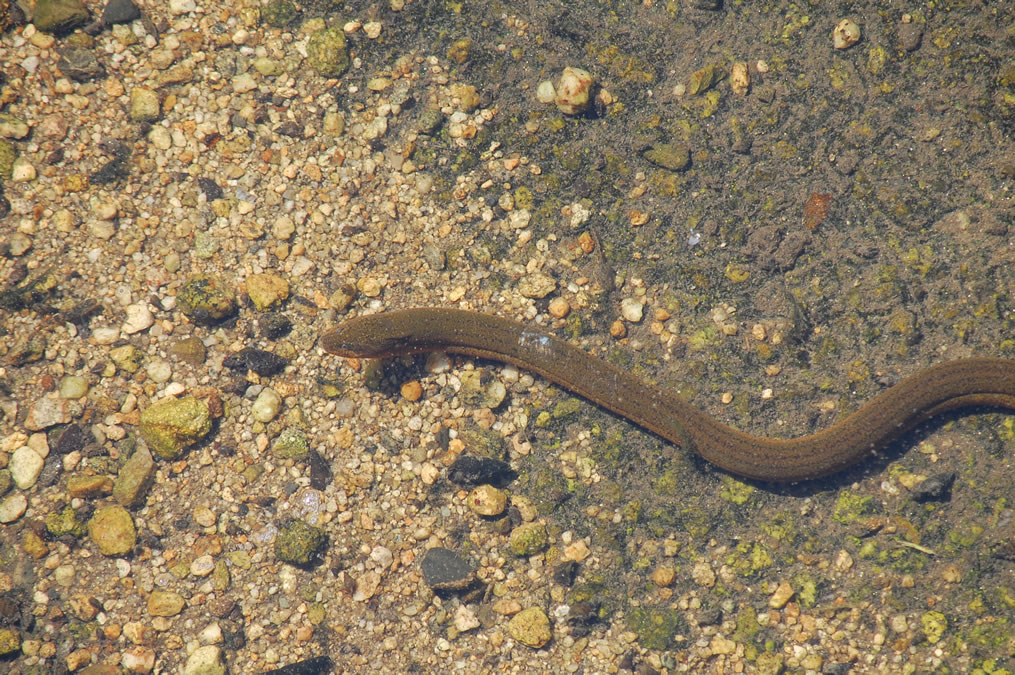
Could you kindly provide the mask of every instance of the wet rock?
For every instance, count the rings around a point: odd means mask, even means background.
[[[136,530],[130,513],[120,505],[110,505],[98,509],[88,524],[88,532],[90,537],[102,554],[112,557],[125,555],[133,549],[136,541]]]
[[[559,111],[568,115],[579,115],[589,108],[594,80],[591,74],[586,70],[570,67],[565,67],[555,88],[556,96],[554,101]]]
[[[292,328],[292,323],[285,315],[277,313],[269,313],[260,319],[261,332],[263,336],[271,340],[278,340],[291,332]]]
[[[435,591],[443,592],[458,591],[468,588],[474,580],[474,571],[471,565],[454,551],[440,547],[435,547],[427,550],[420,563],[421,568],[425,583]]]
[[[54,452],[58,455],[64,455],[68,453],[81,450],[85,445],[93,440],[90,434],[89,434],[77,424],[70,424],[63,429],[56,437],[52,445]]]
[[[916,502],[923,502],[937,501],[944,502],[949,501],[951,497],[951,489],[956,478],[956,472],[946,472],[937,474],[926,479],[913,488],[913,497]]]
[[[309,455],[310,449],[309,442],[306,436],[301,430],[290,427],[283,430],[281,434],[275,439],[272,445],[272,453],[276,456],[282,459],[288,459],[301,460],[305,458]]]
[[[211,416],[207,401],[190,396],[178,399],[165,399],[154,404],[141,413],[139,432],[157,457],[166,460],[173,460],[178,458],[186,448],[203,438],[211,429]]]
[[[920,24],[912,23],[904,23],[899,26],[898,33],[899,45],[902,50],[909,52],[917,50],[920,46],[923,34],[923,30]]]
[[[545,550],[548,544],[548,536],[545,526],[541,523],[533,522],[520,525],[512,530],[509,539],[509,544],[513,554],[520,557],[526,557]]]
[[[159,119],[161,112],[158,93],[146,87],[133,87],[130,92],[129,116],[132,121],[139,122],[153,122]]]
[[[22,446],[14,451],[10,457],[8,466],[14,483],[22,490],[27,490],[35,484],[43,468],[45,461],[37,452],[26,446]]]
[[[281,409],[282,405],[282,399],[277,392],[269,388],[264,388],[257,397],[251,407],[251,414],[254,419],[263,423],[267,423],[273,420],[277,416]]]
[[[108,494],[112,491],[113,483],[112,479],[108,476],[102,475],[75,475],[68,478],[66,486],[68,494],[73,498],[88,499],[102,496]]]
[[[87,82],[105,77],[106,70],[98,60],[93,50],[81,48],[72,47],[63,50],[58,65],[62,73],[76,82]]]
[[[35,7],[33,19],[33,23],[38,30],[59,35],[66,34],[86,22],[89,16],[81,0],[39,0]]]
[[[119,504],[125,507],[130,508],[140,505],[144,500],[155,476],[155,469],[154,460],[149,450],[142,443],[139,446],[119,471],[113,483],[113,495]]]
[[[213,325],[233,315],[236,310],[234,294],[225,284],[208,276],[198,275],[189,279],[180,290],[177,297],[180,309],[186,316],[199,325]]]
[[[483,516],[496,516],[502,513],[506,507],[507,497],[506,493],[499,489],[489,485],[481,485],[473,489],[468,498],[467,503],[469,507],[473,512]]]
[[[148,613],[152,616],[169,617],[178,615],[182,611],[186,604],[185,599],[179,594],[172,591],[154,590],[149,596],[147,602],[147,607]]]
[[[288,360],[271,352],[254,348],[245,348],[230,355],[223,360],[223,365],[234,370],[250,370],[263,377],[275,375],[283,371],[288,364]]]
[[[170,353],[178,357],[182,360],[194,366],[198,366],[204,363],[207,355],[207,350],[204,344],[200,338],[196,336],[191,336],[174,343],[170,348]]]
[[[189,656],[183,670],[183,675],[225,675],[227,671],[222,650],[216,645],[207,645],[198,648]]]
[[[552,635],[549,619],[540,607],[530,607],[516,614],[507,624],[507,632],[514,639],[522,644],[535,649],[541,648],[548,643]]]
[[[143,353],[133,345],[129,344],[111,349],[109,353],[110,358],[116,366],[125,372],[132,374],[140,370]]]
[[[103,10],[102,17],[103,24],[110,25],[129,23],[140,18],[141,14],[139,9],[132,0],[109,0]]]
[[[26,122],[15,116],[8,113],[0,113],[0,137],[12,139],[23,139],[28,135],[30,128]]]
[[[344,34],[340,25],[317,31],[310,35],[307,45],[307,57],[309,65],[322,76],[332,78],[341,76],[349,68],[350,60]]]
[[[5,657],[17,653],[21,648],[21,640],[20,633],[16,630],[12,628],[0,628],[0,657]]]
[[[498,487],[503,487],[517,478],[517,473],[505,462],[490,458],[480,458],[462,453],[448,469],[448,480],[455,484],[470,488],[482,484],[489,484]]]
[[[690,152],[687,145],[680,143],[655,143],[643,152],[643,157],[651,163],[671,171],[680,171],[686,168],[690,162]]]
[[[274,551],[277,558],[287,563],[300,566],[308,565],[313,561],[326,542],[326,536],[323,530],[299,520],[293,520],[280,530],[274,545]]]
[[[31,431],[40,431],[61,424],[70,423],[70,404],[65,400],[45,397],[36,401],[32,405],[24,422],[25,428]]]
[[[8,496],[0,501],[0,523],[8,523],[16,521],[24,514],[27,509],[27,498],[22,492],[17,492]]]

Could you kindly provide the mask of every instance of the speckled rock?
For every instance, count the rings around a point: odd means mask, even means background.
[[[272,453],[277,457],[284,459],[294,459],[298,460],[303,459],[309,454],[310,449],[309,442],[305,434],[300,429],[289,427],[282,431],[272,444]]]
[[[172,460],[178,458],[185,449],[205,436],[211,429],[211,416],[207,401],[193,397],[186,397],[178,399],[164,399],[147,408],[141,415],[139,432],[159,459]]]
[[[540,522],[522,523],[512,530],[509,539],[510,547],[513,554],[517,556],[528,556],[545,550],[548,543],[548,536],[545,526]]]
[[[0,656],[5,656],[16,653],[21,647],[21,638],[19,632],[12,628],[2,628],[0,631]]]
[[[325,532],[321,529],[308,524],[300,520],[293,520],[288,525],[281,529],[275,541],[274,548],[275,554],[281,561],[296,565],[306,565],[310,563],[325,544],[326,540]]]
[[[97,510],[87,525],[89,536],[103,555],[114,557],[125,555],[132,550],[136,541],[136,530],[130,513],[120,505],[108,505]]]
[[[49,33],[64,34],[85,23],[88,19],[88,13],[81,0],[38,0],[34,12],[33,23],[38,30]]]
[[[81,536],[87,531],[86,524],[79,519],[77,512],[69,505],[59,511],[52,511],[46,515],[44,521],[47,532],[55,538],[64,536],[69,534],[75,536]]]
[[[158,93],[146,87],[136,87],[130,90],[130,100],[129,115],[131,119],[136,122],[154,122],[160,117],[160,106]]]
[[[138,348],[129,344],[111,349],[109,353],[110,358],[116,366],[125,372],[133,374],[140,369],[144,354]]]
[[[307,45],[308,64],[322,76],[334,78],[343,74],[349,67],[350,61],[344,33],[341,26],[335,26],[317,31],[310,35]]]
[[[132,335],[148,329],[154,322],[154,315],[146,303],[135,303],[126,307],[126,319],[121,328],[125,334]]]
[[[182,611],[186,603],[185,599],[178,593],[172,591],[154,590],[149,596],[147,602],[148,613],[152,616],[159,616],[166,617],[175,616]]]
[[[506,507],[507,497],[505,492],[497,488],[490,485],[480,485],[471,492],[467,500],[467,504],[472,511],[483,516],[495,516],[501,514]]]
[[[263,311],[277,307],[289,297],[290,290],[289,283],[282,277],[274,273],[253,274],[247,279],[246,286],[248,295],[258,310]]]
[[[517,287],[519,293],[524,297],[534,299],[540,299],[544,298],[557,289],[557,281],[550,276],[540,272],[526,275],[526,276],[519,280]]]
[[[72,47],[62,50],[58,65],[62,73],[74,81],[83,83],[102,78],[106,75],[105,68],[98,59],[94,49],[89,48]]]
[[[129,508],[139,505],[145,498],[155,476],[155,466],[153,457],[146,446],[139,444],[139,446],[120,470],[113,484],[113,495],[117,502],[123,506]]]
[[[24,514],[27,509],[27,498],[22,492],[17,492],[8,496],[0,501],[0,523],[8,523],[16,521]]]
[[[66,424],[71,421],[70,406],[66,400],[54,399],[45,397],[34,402],[29,410],[24,424],[26,429],[33,431],[40,431],[61,424]]]
[[[507,631],[511,637],[522,644],[532,648],[540,648],[547,644],[552,636],[552,633],[549,620],[544,611],[537,607],[530,607],[516,614],[507,624]]]
[[[72,375],[64,377],[61,381],[59,389],[60,398],[65,399],[79,399],[87,395],[89,388],[88,380],[85,377]]]
[[[26,122],[15,116],[8,113],[0,113],[0,137],[15,139],[21,139],[27,136],[30,130],[29,126]]]
[[[221,649],[214,645],[207,645],[198,648],[189,656],[183,670],[183,675],[223,675],[227,672]]]
[[[231,289],[221,282],[208,276],[199,275],[190,278],[179,291],[177,299],[180,310],[191,320],[200,325],[213,325],[218,322],[233,315],[236,310],[236,305],[234,295]]]

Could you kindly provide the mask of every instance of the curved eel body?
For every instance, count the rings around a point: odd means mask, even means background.
[[[961,407],[990,406],[1015,410],[1015,359],[975,358],[947,361],[919,371],[874,397],[857,411],[819,432],[793,439],[777,439],[754,436],[724,424],[669,391],[650,384],[554,336],[507,319],[469,311],[439,308],[420,308],[367,315],[351,319],[322,335],[324,350],[347,357],[374,358],[433,351],[463,354],[510,363],[534,372],[663,437],[674,444],[693,450],[706,460],[731,473],[748,478],[776,482],[796,482],[830,475],[853,465],[881,449],[912,427],[938,414]]]

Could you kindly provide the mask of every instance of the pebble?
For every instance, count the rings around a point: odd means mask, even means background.
[[[501,514],[506,507],[507,497],[505,492],[490,485],[481,485],[474,489],[470,494],[467,501],[469,508],[474,512],[483,516],[495,516]]]
[[[552,82],[548,80],[539,83],[536,92],[536,98],[538,102],[545,104],[553,103],[556,97],[556,91]]]
[[[453,551],[442,547],[435,547],[427,550],[420,563],[424,581],[429,587],[436,591],[453,591],[462,590],[470,586],[474,578],[474,571],[471,565],[463,558]]]
[[[194,12],[197,8],[195,0],[169,0],[169,10],[171,14],[178,15]]]
[[[142,646],[137,646],[126,649],[123,653],[120,660],[120,664],[125,670],[135,673],[149,673],[154,669],[156,657],[156,653],[153,648]]]
[[[589,108],[591,90],[594,84],[594,79],[588,71],[568,66],[564,68],[556,88],[556,97],[554,101],[558,109],[563,113],[569,115],[577,115]]]
[[[198,648],[189,656],[183,670],[183,675],[225,675],[227,671],[226,665],[223,658],[223,653],[221,649],[214,645],[207,645]]]
[[[480,627],[480,622],[474,611],[467,605],[460,605],[456,611],[454,617],[454,624],[456,629],[460,632],[464,632]]]
[[[780,609],[784,607],[793,596],[795,592],[791,585],[785,581],[780,582],[775,591],[769,599],[769,607],[776,609]]]
[[[835,49],[845,49],[855,44],[860,40],[861,34],[860,27],[850,19],[843,19],[838,23],[833,31],[833,45]]]
[[[251,413],[254,419],[260,422],[265,423],[269,422],[277,416],[281,409],[282,403],[282,399],[279,394],[270,388],[264,388],[257,397],[251,407]]]
[[[353,595],[353,601],[361,602],[371,599],[376,593],[380,584],[381,576],[378,572],[370,571],[358,577],[355,581],[355,587]]]
[[[120,505],[109,505],[98,509],[88,523],[89,536],[103,555],[112,557],[125,555],[133,549],[136,541],[136,530],[130,513]]]
[[[520,557],[526,557],[545,550],[548,544],[548,535],[544,523],[532,522],[522,524],[512,530],[509,539],[510,548],[513,554]]]
[[[366,36],[371,39],[376,39],[380,34],[382,29],[382,25],[380,22],[372,21],[363,24],[363,30]]]
[[[0,503],[0,523],[8,523],[13,522],[20,518],[27,510],[27,498],[22,492],[16,492],[3,499]]]
[[[35,168],[26,157],[20,156],[13,161],[11,177],[12,182],[28,182],[34,180],[37,174]]]
[[[557,286],[556,280],[546,274],[537,272],[526,276],[519,280],[517,287],[519,294],[526,298],[535,299],[540,299],[544,298],[556,290]]]
[[[17,117],[8,113],[0,113],[0,137],[18,140],[26,137],[30,130],[29,124]]]
[[[154,315],[147,305],[142,303],[130,304],[126,309],[127,318],[121,328],[125,334],[132,335],[148,329],[154,322]]]
[[[548,617],[542,609],[537,607],[530,607],[513,616],[507,625],[507,632],[515,640],[531,648],[538,649],[545,645],[553,637]]]
[[[234,92],[238,94],[246,93],[255,90],[258,86],[256,81],[250,73],[242,73],[232,78],[231,84]]]
[[[23,232],[14,232],[8,241],[8,249],[11,255],[15,257],[20,257],[29,251],[33,245],[33,239]]]
[[[129,117],[136,122],[154,122],[160,117],[160,106],[158,93],[146,87],[135,87],[130,91]]]
[[[634,298],[624,298],[621,303],[621,313],[624,319],[631,323],[638,323],[642,321],[643,317],[644,304],[642,300]]]
[[[186,603],[185,599],[178,593],[172,591],[158,590],[154,590],[149,596],[146,603],[149,614],[154,617],[170,617],[179,614],[183,609]]]
[[[31,431],[40,431],[61,424],[66,424],[71,421],[69,404],[64,400],[45,397],[33,402],[29,410],[24,423],[25,428]]]
[[[189,396],[178,399],[163,399],[153,404],[141,413],[139,432],[155,455],[161,459],[172,460],[179,458],[185,449],[205,436],[211,429],[211,416],[207,401]]]
[[[205,577],[211,574],[215,567],[215,562],[212,556],[208,554],[204,554],[194,559],[190,566],[190,571],[193,576],[198,577]]]
[[[274,273],[253,274],[247,279],[246,286],[248,296],[260,312],[277,307],[289,297],[290,289],[288,281]]]
[[[171,364],[166,360],[161,358],[157,358],[148,363],[145,370],[151,380],[157,384],[161,384],[170,380],[173,373]]]

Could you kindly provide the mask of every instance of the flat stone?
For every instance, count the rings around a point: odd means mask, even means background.
[[[22,492],[16,492],[0,501],[0,523],[8,523],[13,522],[20,518],[27,510],[27,498]]]
[[[189,656],[183,670],[183,675],[223,675],[227,672],[221,649],[214,645],[206,645],[198,648]]]
[[[537,607],[530,607],[516,614],[507,624],[507,631],[513,639],[529,647],[537,649],[545,645],[552,638],[552,633],[549,620],[543,610]]]
[[[150,615],[157,617],[170,617],[179,614],[183,609],[186,603],[185,599],[178,593],[171,591],[154,590],[149,596],[147,602],[147,608]]]
[[[102,554],[108,556],[120,556],[129,553],[133,548],[136,542],[136,530],[130,513],[120,505],[110,505],[98,509],[88,523],[88,529],[89,535]]]
[[[109,0],[103,10],[102,17],[103,22],[108,25],[114,25],[128,23],[141,18],[141,12],[132,0]]]
[[[36,482],[44,466],[44,459],[32,449],[26,446],[22,446],[14,451],[10,458],[8,467],[16,486],[23,490],[31,488]]]
[[[157,402],[141,413],[139,432],[151,448],[155,456],[167,460],[177,459],[187,447],[203,438],[211,429],[211,417],[208,405],[204,400],[189,396],[178,399],[165,399]]]
[[[472,584],[474,577],[474,571],[471,565],[463,558],[453,551],[440,547],[435,547],[427,550],[422,559],[420,564],[425,583],[436,591],[457,591],[465,589]]]
[[[86,22],[89,16],[84,4],[79,0],[38,0],[35,6],[33,22],[37,29],[44,32],[59,34],[67,33]]]

